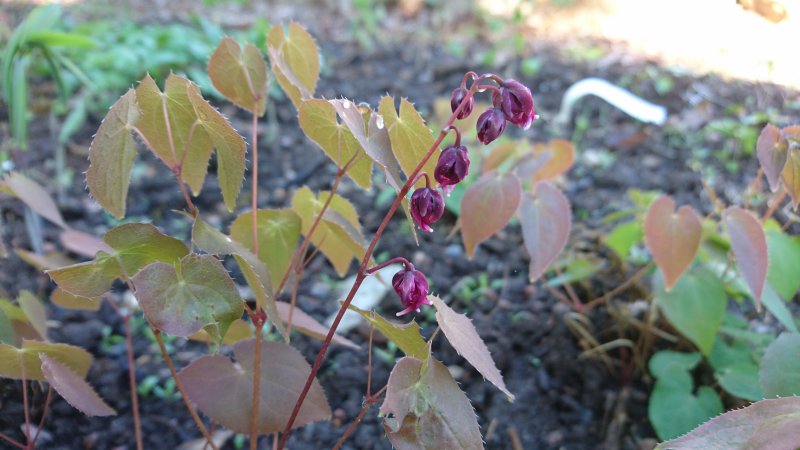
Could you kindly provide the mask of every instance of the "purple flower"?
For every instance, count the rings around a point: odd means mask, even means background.
[[[433,230],[429,225],[437,221],[442,216],[444,209],[444,201],[441,195],[437,190],[428,187],[415,190],[411,197],[410,208],[412,216],[422,230],[432,232]]]
[[[429,287],[428,282],[423,273],[415,269],[413,265],[408,264],[407,267],[401,270],[394,275],[392,279],[392,286],[400,298],[405,309],[395,315],[400,316],[417,310],[423,305],[429,305],[431,304],[427,297]]]
[[[437,165],[434,172],[434,177],[447,195],[451,192],[455,185],[461,181],[467,176],[470,163],[466,146],[460,145],[451,145],[442,150],[439,157]]]
[[[505,128],[506,119],[503,111],[497,108],[491,108],[486,111],[478,118],[476,126],[479,141],[485,144],[488,144],[498,138],[503,132]]]
[[[458,107],[466,96],[468,95],[468,90],[462,87],[460,87],[455,89],[452,93],[450,102],[451,106],[451,111],[455,112]],[[472,95],[459,112],[456,119],[463,119],[469,116],[472,111],[474,104],[474,98]]]
[[[505,80],[500,90],[499,100],[495,95],[493,101],[496,107],[500,107],[506,119],[513,124],[521,127],[527,129],[535,118],[534,102],[530,89],[517,81],[512,79]]]

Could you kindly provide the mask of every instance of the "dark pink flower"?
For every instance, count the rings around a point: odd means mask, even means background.
[[[445,193],[449,195],[455,185],[464,179],[468,173],[470,162],[468,155],[467,148],[462,145],[451,145],[442,150],[439,157],[437,165],[434,172],[434,178],[440,185]]]
[[[460,87],[455,89],[452,93],[450,102],[451,106],[451,111],[455,112],[458,107],[466,96],[468,95],[468,90],[462,87]],[[472,95],[467,102],[462,108],[459,112],[456,117],[459,119],[463,119],[467,117],[471,114],[474,104],[474,98]]]
[[[521,127],[526,130],[535,118],[534,102],[530,89],[517,81],[512,79],[507,79],[500,89],[499,99],[495,94],[493,101],[496,107],[500,107],[506,119],[513,124]]]
[[[413,265],[409,264],[406,267],[395,274],[392,279],[392,286],[400,298],[405,309],[395,315],[400,316],[418,310],[422,306],[431,304],[427,297],[429,287],[428,282],[423,273],[415,269]]]
[[[506,119],[503,111],[497,108],[490,108],[479,117],[476,124],[477,132],[479,141],[485,144],[488,144],[498,138],[503,132],[505,128]]]
[[[444,209],[444,201],[441,194],[437,190],[428,187],[414,190],[410,202],[410,208],[412,216],[422,230],[432,232],[433,230],[429,225],[437,221],[442,216]]]

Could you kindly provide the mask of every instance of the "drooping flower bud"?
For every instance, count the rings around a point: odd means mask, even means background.
[[[444,201],[440,193],[434,189],[428,187],[415,190],[411,197],[410,204],[411,215],[422,230],[432,232],[433,230],[429,225],[437,221],[442,216],[444,209]]]
[[[434,172],[434,177],[447,195],[451,192],[455,185],[461,181],[467,176],[470,163],[466,146],[460,145],[451,145],[442,150],[439,157],[437,165]]]
[[[468,95],[468,90],[462,87],[460,87],[455,89],[452,93],[450,102],[451,106],[451,111],[455,112],[458,107],[466,96]],[[466,104],[462,108],[457,115],[457,119],[463,119],[467,117],[471,114],[474,104],[474,97],[470,97]]]
[[[499,103],[506,119],[513,124],[521,127],[527,129],[535,118],[534,101],[531,92],[528,87],[511,78],[505,81],[500,89]],[[497,100],[495,97],[495,106],[497,106]]]
[[[498,138],[504,132],[506,119],[503,111],[497,108],[491,108],[484,112],[478,119],[476,125],[478,137],[479,141],[484,144],[488,144]]]
[[[405,309],[395,315],[400,316],[417,310],[422,306],[431,304],[427,297],[429,287],[428,282],[423,273],[415,269],[413,265],[408,264],[407,267],[401,270],[394,275],[392,279],[392,286],[400,298]]]

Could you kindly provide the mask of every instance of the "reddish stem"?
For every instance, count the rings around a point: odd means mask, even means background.
[[[36,443],[43,427],[46,419],[49,412],[49,407],[52,399],[52,395],[53,391],[52,385],[49,385],[47,394],[42,415],[38,427],[31,443],[31,448],[35,448]]]
[[[15,446],[21,449],[26,450],[26,446],[18,441],[17,441],[10,437],[0,432],[0,439],[2,439]]]
[[[31,426],[29,408],[29,404],[27,392],[27,379],[25,369],[25,365],[22,361],[20,365],[21,371],[21,376],[23,395],[23,404],[25,425],[25,429],[26,447],[32,449],[31,438],[30,434],[31,430]]]
[[[131,394],[132,408],[134,423],[135,438],[137,450],[143,450],[143,441],[142,437],[137,388],[135,372],[135,365],[131,325],[130,324],[130,315],[126,314],[122,316],[126,335],[126,344],[129,378],[129,385]]]
[[[261,354],[261,345],[264,322],[260,317],[255,324],[256,328],[255,335],[255,350],[253,366],[253,397],[251,403],[250,428],[250,450],[256,450],[258,439],[258,423],[260,400],[260,376]],[[273,320],[278,319],[273,317]]]
[[[408,270],[414,270],[414,266],[406,258],[400,257],[395,257],[383,263],[378,265],[371,268],[366,271],[367,275],[370,275],[382,269],[383,268],[396,263],[400,263],[404,265]]]

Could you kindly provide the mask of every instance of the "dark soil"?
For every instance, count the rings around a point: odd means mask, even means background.
[[[428,275],[434,291],[459,311],[468,311],[517,400],[513,404],[466,363],[440,336],[433,353],[450,368],[474,405],[488,449],[510,449],[517,438],[524,449],[645,448],[653,444],[653,432],[645,417],[648,388],[639,369],[624,352],[609,353],[618,363],[610,368],[595,358],[579,359],[580,343],[565,324],[573,310],[544,289],[526,282],[527,261],[518,227],[512,226],[481,246],[472,262],[466,259],[459,237],[447,238],[456,218],[448,214],[433,234],[422,234],[419,248],[414,244],[403,217],[396,217],[376,253],[406,256]],[[585,99],[579,111],[591,124],[579,143],[579,154],[605,149],[615,158],[608,168],[599,168],[580,158],[564,187],[573,205],[577,224],[568,251],[601,257],[608,256],[598,241],[604,215],[627,206],[627,188],[662,190],[707,212],[711,207],[703,191],[700,173],[689,168],[694,146],[732,146],[723,138],[698,132],[704,122],[731,115],[731,106],[753,113],[771,107],[796,120],[798,94],[777,87],[722,80],[711,76],[672,75],[675,87],[661,97],[655,93],[651,77],[640,75],[658,63],[628,56],[609,43],[600,43],[609,55],[598,62],[579,63],[563,58],[557,48],[536,48],[544,67],[534,78],[522,80],[536,92],[537,111],[544,118],[529,133],[537,141],[553,136],[547,119],[557,112],[563,92],[571,83],[588,76],[601,76],[668,107],[672,120],[663,128],[643,126],[598,100]],[[134,449],[125,346],[102,338],[105,334],[124,335],[122,322],[107,304],[97,313],[73,312],[50,306],[52,341],[81,345],[96,357],[88,380],[120,415],[112,418],[85,418],[60,399],[55,400],[40,441],[45,449]],[[470,66],[436,47],[381,46],[368,54],[353,46],[327,43],[319,38],[330,70],[320,83],[318,94],[329,98],[341,96],[375,104],[384,93],[409,97],[421,111],[430,111],[434,97],[448,94]],[[265,132],[261,140],[261,207],[286,206],[295,188],[305,183],[315,190],[328,189],[336,170],[298,128],[293,107],[286,100],[275,100],[279,133]],[[348,334],[363,350],[332,348],[319,377],[334,411],[334,422],[315,424],[293,432],[289,449],[331,448],[360,410],[366,379],[368,328],[363,327]],[[130,220],[150,219],[168,233],[186,239],[189,223],[171,210],[182,207],[182,198],[168,172],[147,154],[139,159],[128,199]],[[179,398],[140,397],[146,449],[171,449],[199,435]],[[114,223],[87,198],[80,175],[88,166],[84,150],[101,118],[95,118],[69,156],[69,166],[78,176],[60,208],[72,227],[100,235]],[[299,306],[321,320],[339,308],[328,280],[336,278],[328,263],[318,256],[310,265],[299,295]],[[51,133],[46,119],[38,118],[32,123],[31,150],[18,156],[17,165],[46,186],[53,175]],[[44,292],[52,288],[46,278],[13,255],[1,263],[0,286],[13,297],[21,288]],[[741,171],[729,174],[721,161],[705,160],[722,175],[714,187],[727,201],[735,201],[756,170],[756,162],[733,145],[730,157],[740,162]],[[0,431],[17,438],[23,415],[19,382],[0,381]],[[359,209],[366,237],[372,235],[388,206],[376,204],[377,189],[365,193],[347,181],[339,191]],[[152,340],[139,327],[135,339],[137,380],[154,374],[164,383],[170,376]],[[343,449],[389,449],[375,406]],[[4,241],[12,248],[30,248],[19,202],[7,199],[0,202],[6,227]],[[585,285],[575,287],[582,299],[594,298],[615,287],[632,269],[612,266]],[[224,229],[231,218],[221,209],[221,199],[212,176],[197,203],[206,218]],[[454,288],[483,273],[503,284],[468,302],[454,295]],[[598,340],[617,337],[613,320],[601,308],[589,316]],[[173,342],[175,363],[181,368],[205,350],[203,346],[178,340]],[[383,386],[391,369],[390,362],[375,357],[373,371],[374,386]],[[239,130],[248,130],[248,117],[228,106],[222,108]],[[320,343],[300,336],[294,342],[311,361]],[[707,115],[695,120],[693,101],[699,95],[709,106]],[[416,317],[428,337],[435,327],[426,314]],[[397,299],[392,294],[383,299],[387,314],[397,311]],[[41,406],[44,396],[40,386],[33,386],[32,404]],[[58,243],[57,229],[45,227],[45,242]],[[624,295],[619,301],[638,301],[635,288]],[[246,192],[239,201],[243,211],[248,201]],[[41,411],[36,406],[31,415],[37,420]],[[122,285],[114,295],[123,295]]]

